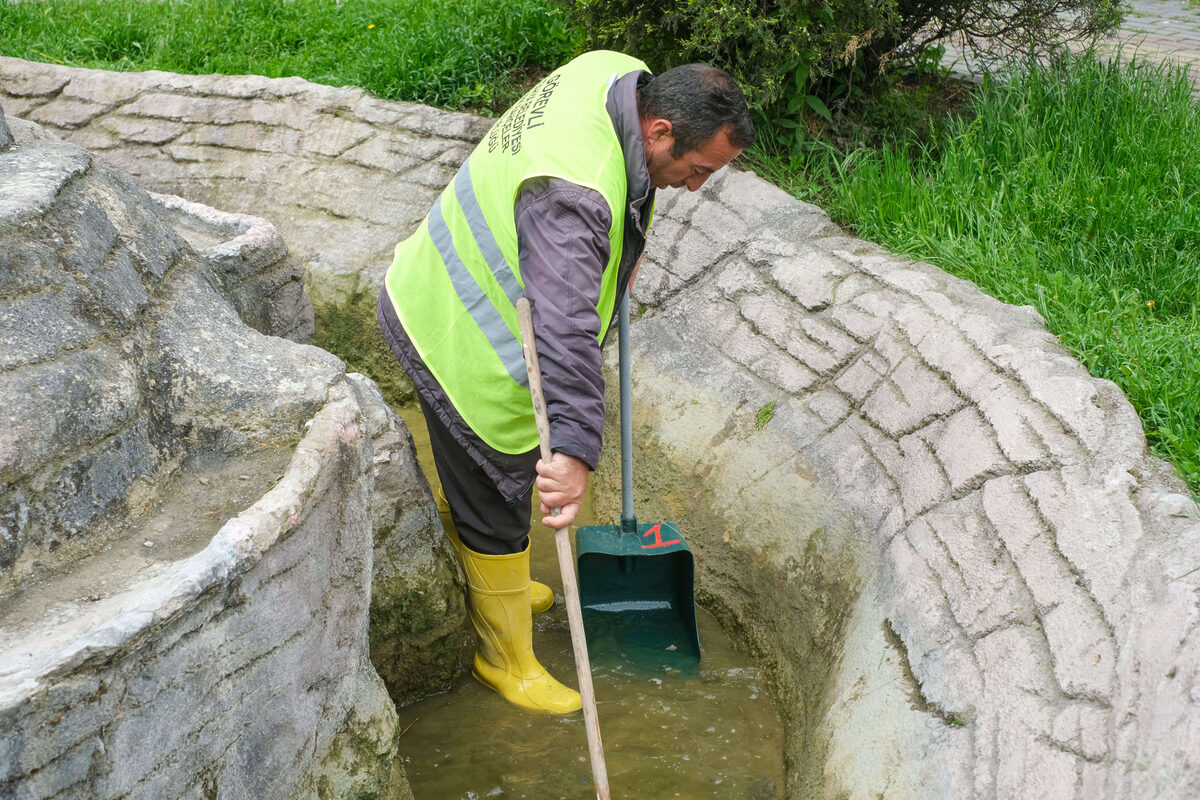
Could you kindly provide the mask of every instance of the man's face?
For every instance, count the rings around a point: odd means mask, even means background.
[[[643,140],[651,185],[658,189],[687,187],[691,191],[696,191],[702,186],[709,176],[726,165],[740,154],[741,150],[730,143],[727,132],[723,129],[696,149],[676,158],[670,153],[674,142],[670,123],[665,120],[655,120],[644,128]]]

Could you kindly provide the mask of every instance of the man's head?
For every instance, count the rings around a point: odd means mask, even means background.
[[[692,191],[699,189],[711,174],[727,164],[754,141],[754,131],[744,97],[736,82],[723,70],[700,64],[690,64],[671,69],[653,78],[638,91],[638,108],[651,184],[658,188],[687,186]]]

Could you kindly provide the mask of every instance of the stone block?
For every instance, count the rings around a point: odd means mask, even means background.
[[[148,304],[150,299],[143,286],[138,271],[134,269],[128,251],[120,249],[100,267],[86,274],[85,281],[96,302],[90,307],[95,315],[108,317],[120,328],[128,329],[135,325],[139,314]]]
[[[996,769],[996,797],[1017,797],[1030,800],[1071,800],[1080,796],[1076,794],[1077,773],[1081,759],[1045,743],[1017,722],[1001,732],[998,739],[999,762]]]
[[[886,380],[882,381],[863,402],[863,413],[875,424],[894,438],[908,434],[952,413],[963,405],[963,400],[939,377],[914,358],[908,357],[900,360]],[[947,470],[953,479],[963,483],[968,476],[962,473],[970,469],[964,466],[955,471]],[[945,435],[956,436],[961,423],[952,430],[948,430]],[[954,446],[963,444],[955,441]],[[968,435],[965,429],[961,435]]]
[[[852,504],[868,529],[874,529],[900,502],[899,491],[859,432],[869,430],[869,426],[851,415],[811,447],[812,459],[826,469],[835,486],[842,490],[855,486]]]
[[[933,704],[943,713],[953,714],[964,722],[985,699],[983,676],[972,654],[972,645],[955,622],[937,573],[909,539],[914,527],[910,526],[905,532],[893,538],[886,550],[884,568],[893,593],[889,618],[892,626],[903,641],[912,673],[920,683],[915,689],[923,701]]]
[[[829,350],[836,362],[836,367],[844,364],[861,349],[861,345],[852,337],[845,334],[841,329],[827,321],[824,317],[813,314],[803,314],[799,320],[799,325],[809,339],[818,343]]]
[[[978,386],[991,380],[1000,373],[999,369],[992,363],[953,326],[938,317],[922,306],[913,304],[897,310],[894,317],[898,326],[919,354],[924,362],[945,376],[961,393],[968,394]]]
[[[864,277],[852,275],[839,284],[838,291],[839,300],[847,294],[847,301],[837,303],[829,312],[829,317],[849,334],[860,341],[867,341],[875,337],[887,324],[892,308],[885,300],[885,295],[878,290],[877,284]]]
[[[881,261],[871,258],[864,258],[858,262],[857,266],[877,278],[882,283],[908,295],[921,298],[929,305],[945,305],[945,299],[937,296],[945,284],[929,271],[920,269],[908,262],[898,258],[890,261]]]
[[[145,83],[136,76],[120,76],[125,79],[114,79],[113,73],[100,70],[76,70],[71,73],[69,83],[62,87],[60,95],[65,98],[70,98],[105,107],[111,107],[133,100],[143,89]]]
[[[718,261],[723,256],[732,251],[732,246],[721,237],[713,235],[710,231],[696,227],[685,227],[673,244],[670,257],[664,265],[679,281],[686,283],[692,280]]]
[[[1025,485],[1040,514],[1052,532],[1059,550],[1080,575],[1095,597],[1106,606],[1127,608],[1125,583],[1143,537],[1143,524],[1137,510],[1128,494],[1113,491],[1111,487],[1093,478],[1085,468],[1068,466],[1059,471],[1034,473],[1025,479]]]
[[[27,62],[17,58],[0,57],[0,91],[5,95],[19,97],[54,95],[65,86],[76,72],[64,67],[53,65],[41,65],[35,70],[30,70]]]
[[[950,483],[928,444],[918,436],[904,436],[897,443],[902,461],[889,471],[899,486],[905,512],[910,519],[949,499],[951,491]]]
[[[139,405],[139,387],[133,365],[116,347],[105,345],[93,349],[69,352],[58,360],[0,373],[0,405],[5,411],[4,433],[0,437],[0,475],[10,484],[52,460],[59,450],[72,450],[97,437],[103,438],[115,432],[131,420]]]
[[[730,168],[721,171],[711,178],[705,188],[715,196],[723,207],[737,215],[736,230],[758,229],[773,214],[792,207],[796,200],[782,189],[758,178],[752,173]]]
[[[1008,625],[1035,625],[1033,601],[1003,547],[981,520],[976,502],[962,502],[940,507],[924,516],[927,543],[922,551],[928,553],[928,563],[938,572],[952,613],[969,637],[977,638]],[[914,536],[923,530],[916,524],[909,531],[909,538],[918,546]]]
[[[58,267],[56,242],[52,236],[49,241],[44,241],[31,235],[21,240],[13,239],[0,239],[0,297],[21,295],[50,290],[61,285],[66,278]]]
[[[834,256],[818,248],[808,247],[793,256],[771,259],[768,263],[771,277],[777,286],[805,308],[811,311],[824,309],[834,302],[837,287],[845,277],[853,272],[851,267]]]
[[[99,152],[103,154],[108,154],[123,144],[120,138],[102,129],[97,125],[70,132],[69,137],[71,143],[91,152]]]
[[[833,381],[833,385],[845,394],[856,404],[863,402],[885,378],[887,367],[882,358],[872,351],[866,351],[856,359]]]
[[[106,148],[116,141],[161,145],[173,141],[189,130],[189,126],[177,122],[141,117],[133,117],[115,113],[106,115],[93,129],[109,133],[112,138],[105,142],[91,141],[86,144],[73,136],[73,141],[87,147],[99,144]]]
[[[8,369],[52,359],[62,351],[81,347],[99,334],[100,330],[87,320],[77,317],[67,311],[71,300],[78,300],[78,306],[86,306],[86,297],[77,289],[64,291],[48,290],[16,300],[0,300],[0,369]]]
[[[817,383],[820,377],[804,364],[784,353],[776,351],[767,354],[749,366],[755,374],[790,394],[800,393]]]
[[[335,158],[352,148],[363,143],[375,134],[376,130],[373,126],[329,114],[321,114],[304,138],[304,150]]]
[[[1061,458],[1077,454],[1077,448],[1070,448],[1071,440],[1061,432],[1060,426],[1040,407],[1030,402],[1017,384],[1009,378],[997,375],[989,382],[981,382],[974,385],[969,395],[987,423],[996,434],[997,445],[1008,460],[1020,468],[1043,466],[1051,454]]]
[[[36,109],[49,101],[44,97],[18,97],[4,94],[4,87],[0,87],[0,99],[3,99],[3,106],[9,119],[14,120],[18,119],[24,120]]]
[[[1094,704],[1078,702],[1069,705],[1058,713],[1053,719],[1051,737],[1061,747],[1077,754],[1087,761],[1096,762],[1103,760],[1108,752],[1108,724],[1109,711]],[[1100,796],[1085,793],[1083,797]]]
[[[805,334],[805,315],[790,304],[783,302],[776,296],[751,293],[741,301],[740,311],[758,332],[813,373],[831,374],[841,362],[837,354]],[[849,338],[841,334],[839,344],[855,345]],[[847,347],[847,355],[853,350]]]
[[[28,146],[33,136],[33,126],[20,120],[10,120],[9,125],[16,146],[0,153],[0,231],[1,236],[21,223],[41,216],[55,203],[61,190],[71,181],[88,171],[92,163],[91,156],[79,148],[60,141],[52,140],[36,147]]]
[[[228,124],[192,125],[186,126],[183,133],[175,137],[165,138],[163,142],[174,141],[181,145],[216,148],[220,151],[229,150],[257,151],[274,154],[287,154],[295,156],[305,152],[306,148],[302,144],[303,134],[298,130],[255,122],[237,122]],[[227,154],[227,158],[237,158],[237,154]],[[161,131],[162,124],[152,127]],[[178,123],[165,123],[174,127]]]
[[[382,170],[395,175],[400,175],[423,161],[415,154],[398,146],[394,140],[381,136],[374,136],[343,152],[339,157],[343,160],[376,170]]]
[[[107,110],[105,106],[85,100],[61,96],[35,108],[28,115],[28,119],[37,123],[57,128],[73,129],[83,126],[102,114]]]
[[[837,392],[826,390],[820,390],[807,394],[805,403],[808,408],[819,417],[827,427],[832,427],[845,419],[851,410],[845,396]]]
[[[997,346],[989,354],[994,360],[1017,376],[1033,400],[1040,404],[1093,455],[1103,454],[1108,459],[1132,460],[1140,456],[1145,446],[1140,424],[1130,404],[1111,383],[1093,378],[1085,373],[1081,365],[1067,354],[1032,350],[1017,350]]]
[[[951,482],[952,490],[956,496],[977,487],[990,477],[1012,470],[996,445],[994,433],[974,408],[968,405],[943,421],[936,422],[921,430],[918,434],[929,443]]]
[[[1041,615],[1042,626],[1045,632],[1053,661],[1054,675],[1065,694],[1074,697],[1088,697],[1107,704],[1112,694],[1116,652],[1116,644],[1108,632],[1098,608],[1087,598],[1078,592]]]
[[[744,366],[748,366],[770,356],[773,352],[771,346],[758,336],[750,325],[739,319],[734,325],[725,338],[718,345],[721,351],[735,362]]]
[[[1102,612],[1078,584],[1069,564],[1057,549],[1036,513],[1032,503],[1016,479],[1005,478],[989,482],[984,491],[984,508],[1009,552],[1037,607],[1051,657],[1053,672],[1063,691],[1092,698],[1106,699],[1110,696],[1115,654],[1115,645],[1104,621]]]
[[[772,291],[757,270],[742,258],[735,258],[723,264],[715,272],[715,285],[727,299],[741,302],[740,313],[769,336],[784,338],[787,321],[783,316],[787,314],[786,304]]]

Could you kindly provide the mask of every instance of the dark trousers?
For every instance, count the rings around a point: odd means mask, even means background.
[[[439,479],[450,507],[452,518],[461,540],[470,550],[487,555],[501,555],[521,552],[527,547],[531,518],[532,485],[526,493],[508,504],[497,490],[494,483],[456,440],[422,398],[420,403],[429,433],[432,452]]]
[[[409,374],[413,379],[428,430],[436,469],[451,510],[451,515],[462,543],[472,551],[488,555],[503,555],[521,552],[527,547],[530,527],[533,467],[538,457],[538,450],[515,456],[496,454],[507,461],[502,468],[522,472],[528,469],[530,485],[525,492],[510,503],[496,487],[496,483],[456,438],[426,401],[422,393],[422,385],[432,392],[436,387],[427,386],[435,380],[423,372],[418,361],[412,366],[420,375]],[[380,292],[377,314],[384,339],[402,367],[408,359],[418,358],[396,318],[385,290]]]

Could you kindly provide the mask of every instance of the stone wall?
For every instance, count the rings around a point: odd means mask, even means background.
[[[1191,797],[1200,792],[1200,606],[1200,528],[1196,506],[1168,465],[1147,455],[1139,420],[1114,384],[1094,379],[1049,335],[1034,310],[1003,305],[940,271],[846,236],[825,215],[746,174],[727,173],[699,195],[678,194],[660,203],[655,242],[634,296],[649,307],[634,328],[636,421],[657,490],[643,498],[641,515],[678,517],[701,550],[701,587],[760,651],[782,650],[781,688],[795,719],[793,796],[1065,798]],[[757,412],[771,402],[775,413],[761,426]]]
[[[76,70],[0,57],[0,102],[11,116],[32,120],[122,167],[143,187],[225,210],[268,218],[304,263],[311,296],[318,302],[341,301],[358,292],[377,289],[399,236],[413,230],[491,121],[410,104],[380,101],[355,90],[320,86],[298,79],[179,75],[157,72],[121,74]],[[328,223],[332,219],[345,223],[331,243]]]
[[[0,479],[0,797],[378,797],[407,795],[403,770],[394,766],[395,710],[369,656],[368,620],[383,615],[404,638],[377,648],[391,692],[403,698],[447,688],[457,674],[466,620],[452,559],[408,434],[369,379],[351,374],[329,353],[279,337],[308,338],[313,310],[299,290],[299,266],[264,219],[226,214],[176,198],[151,198],[111,163],[0,112]],[[261,331],[248,327],[236,310],[240,303]]]
[[[664,193],[635,295],[642,309],[634,325],[638,515],[675,518],[697,553],[703,601],[770,667],[789,730],[789,797],[1184,798],[1200,795],[1200,529],[1197,508],[1168,466],[1147,455],[1138,419],[1114,385],[1091,378],[1055,341],[1032,310],[1001,305],[960,280],[847,236],[821,213],[747,174],[721,173],[700,194]],[[0,59],[0,101],[106,153],[152,186],[271,218],[297,246],[313,287],[329,297],[377,287],[395,242],[414,226],[488,122],[288,80],[97,73]],[[616,464],[610,453],[598,477],[597,505],[616,518]]]
[[[86,797],[198,798],[219,796],[264,798],[382,796],[395,746],[395,715],[381,682],[365,658],[367,630],[365,599],[371,579],[371,519],[367,481],[371,449],[361,430],[359,406],[345,383],[334,386],[278,484],[248,509],[227,522],[200,552],[97,596],[59,603],[52,610],[56,626],[12,622],[29,603],[8,608],[0,642],[5,654],[0,693],[0,796],[15,798]]]

